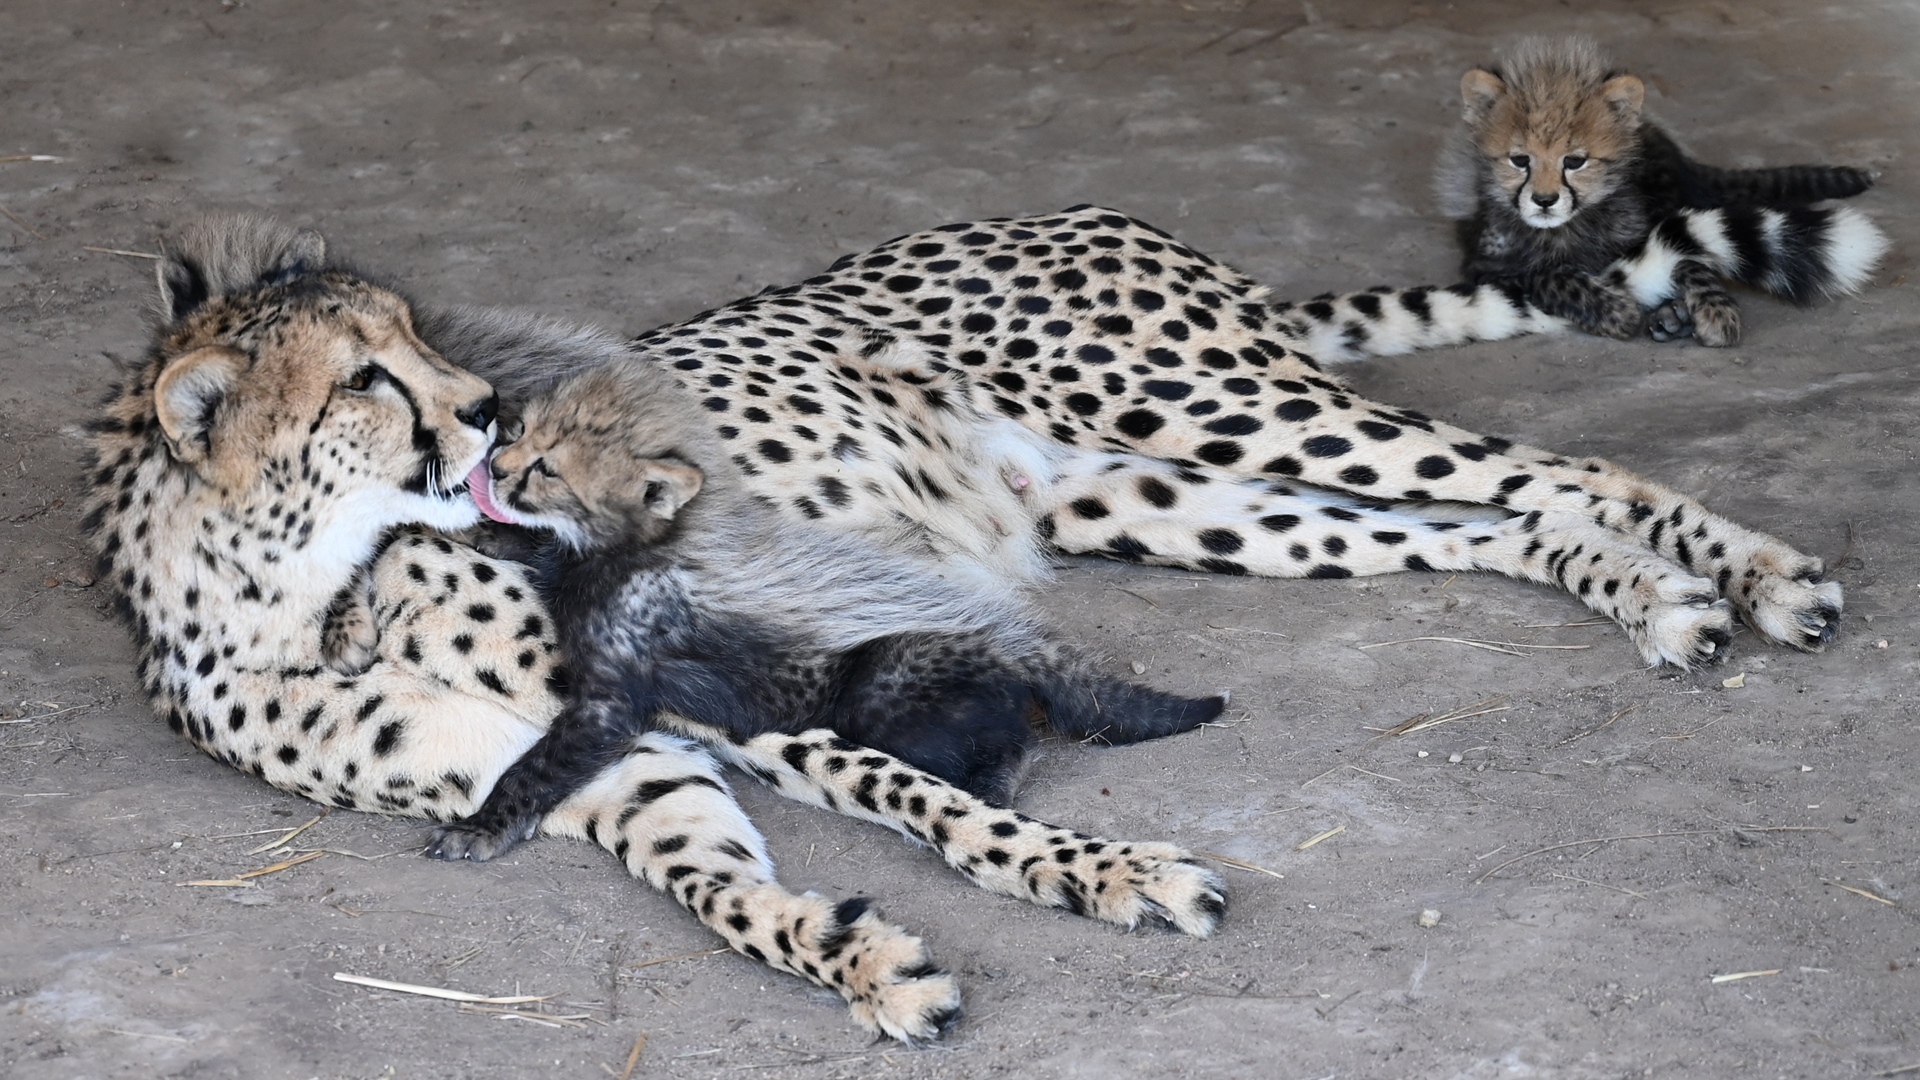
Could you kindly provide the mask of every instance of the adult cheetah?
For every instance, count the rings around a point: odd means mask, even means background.
[[[1723,658],[1735,610],[1766,640],[1816,652],[1836,633],[1843,594],[1817,559],[1711,513],[1695,500],[1601,460],[1566,458],[1359,397],[1318,363],[1565,327],[1502,287],[1381,290],[1298,303],[1269,302],[1264,288],[1152,227],[1112,210],[1081,206],[1047,217],[952,224],[840,259],[829,271],[644,334],[631,344],[631,358],[670,365],[701,400],[756,495],[802,518],[853,529],[917,528],[929,549],[998,578],[1035,579],[1055,551],[1232,574],[1332,578],[1407,570],[1489,570],[1560,587],[1621,624],[1648,663],[1691,667]],[[422,325],[441,350],[500,387],[508,405],[588,360],[553,343],[522,339],[469,311],[458,326]],[[1448,520],[1444,509],[1405,507],[1436,502],[1480,504],[1506,512],[1504,521]],[[897,337],[914,347],[874,364],[874,339]]]

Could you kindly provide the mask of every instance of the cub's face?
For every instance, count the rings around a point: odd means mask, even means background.
[[[1464,75],[1461,86],[1466,118],[1475,145],[1491,166],[1492,196],[1505,200],[1525,223],[1540,230],[1562,227],[1585,208],[1603,201],[1620,186],[1623,160],[1634,151],[1644,85],[1631,75],[1616,76],[1594,91],[1546,79],[1545,85],[1515,88],[1487,70],[1473,70]]]
[[[607,548],[657,543],[668,534],[675,516],[703,487],[704,474],[621,414],[618,381],[589,373],[558,389],[552,396],[531,402],[522,418],[522,433],[471,474],[468,487],[481,511],[495,521],[552,531],[561,542],[581,553]]]
[[[411,522],[458,529],[476,520],[471,504],[456,496],[466,474],[484,457],[494,432],[495,396],[487,382],[446,362],[415,335],[408,308],[399,297],[346,275],[329,272],[268,292],[212,301],[175,324],[162,347],[167,355],[153,383],[153,407],[172,454],[216,487],[253,506],[263,485],[273,489],[286,512],[254,526],[296,547],[335,528],[363,531]]]

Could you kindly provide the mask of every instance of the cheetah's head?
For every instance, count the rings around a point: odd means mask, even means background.
[[[213,220],[186,235],[160,266],[162,311],[159,345],[142,378],[169,454],[238,506],[252,510],[266,496],[277,508],[257,526],[270,533],[345,527],[356,533],[408,522],[457,529],[477,520],[470,501],[458,497],[465,475],[485,456],[494,432],[497,398],[485,381],[448,363],[415,335],[409,307],[399,296],[347,272],[325,267],[325,242],[313,231],[296,232],[257,218]]]
[[[1476,68],[1466,73],[1460,82],[1464,113],[1473,145],[1489,164],[1489,195],[1505,201],[1526,224],[1537,229],[1555,229],[1568,223],[1583,209],[1603,201],[1620,187],[1637,143],[1645,86],[1636,76],[1612,72],[1591,40],[1574,37],[1525,39],[1509,53],[1500,73]]]
[[[700,460],[704,429],[692,429],[672,407],[682,399],[672,388],[649,386],[651,373],[604,368],[564,383],[550,395],[528,403],[517,438],[471,472],[468,486],[479,509],[494,521],[552,531],[561,542],[580,554],[620,544],[627,547],[656,543],[669,534],[677,514],[703,489],[707,472],[691,462]]]

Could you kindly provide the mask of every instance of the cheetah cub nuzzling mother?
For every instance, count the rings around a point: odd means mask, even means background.
[[[1076,740],[1128,743],[1184,731],[1219,716],[1226,698],[1184,699],[1107,676],[1040,628],[1014,590],[947,573],[903,531],[894,543],[787,519],[749,495],[699,406],[663,367],[631,360],[586,371],[526,404],[520,435],[469,476],[469,491],[485,515],[514,529],[506,541],[531,568],[553,618],[570,677],[569,700],[538,744],[505,773],[476,814],[440,829],[430,855],[487,860],[534,833],[542,817],[649,730],[701,731],[722,748],[763,734],[827,729],[863,750],[877,750],[994,805],[1007,806],[1035,741],[1035,719]],[[903,768],[889,777],[886,796],[923,809],[925,778]],[[877,340],[870,363],[902,372],[912,365]],[[935,820],[919,817],[914,835],[929,835]]]

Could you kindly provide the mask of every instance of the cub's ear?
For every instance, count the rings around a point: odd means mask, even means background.
[[[1464,118],[1468,124],[1477,124],[1489,114],[1495,105],[1507,92],[1507,86],[1497,75],[1482,69],[1473,69],[1463,75],[1460,86],[1464,109]]]
[[[1642,81],[1633,75],[1621,75],[1608,80],[1602,87],[1602,98],[1616,115],[1626,118],[1638,116],[1643,106],[1645,89]]]
[[[704,474],[698,468],[668,459],[649,459],[639,463],[638,481],[643,485],[642,502],[649,514],[671,521],[683,506],[698,494],[704,483]]]
[[[236,350],[210,345],[174,359],[159,376],[154,391],[158,420],[176,458],[193,465],[207,460],[211,450],[210,434],[215,411],[238,383],[246,368],[247,357]]]

